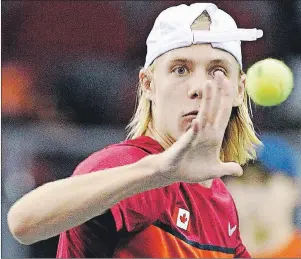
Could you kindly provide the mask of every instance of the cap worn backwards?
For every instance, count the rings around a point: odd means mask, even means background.
[[[184,4],[177,6],[171,7],[161,12],[157,18],[146,42],[147,46],[147,53],[144,68],[148,68],[156,58],[165,53],[173,49],[190,46],[194,44],[211,43],[212,47],[221,49],[227,51],[235,57],[242,69],[241,41],[254,41],[263,36],[262,30],[252,29],[238,29],[236,23],[232,17],[212,3],[196,3],[188,6]],[[190,25],[206,10],[210,17],[211,22],[209,31],[199,30],[192,30]]]

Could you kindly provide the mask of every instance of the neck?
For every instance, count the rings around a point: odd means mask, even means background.
[[[153,127],[151,123],[150,122],[146,131],[145,135],[150,137],[156,140],[164,149],[165,150],[172,146],[172,145],[175,141],[169,136],[167,134],[161,133]]]
[[[156,140],[163,148],[165,150],[172,146],[172,145],[175,141],[173,138],[164,133],[160,133],[160,131],[156,130],[150,122],[145,133],[145,135],[150,137]],[[213,180],[208,180],[206,181],[200,182],[199,184],[207,188],[210,188],[212,184]]]

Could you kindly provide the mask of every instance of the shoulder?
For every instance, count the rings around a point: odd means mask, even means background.
[[[222,193],[228,195],[232,197],[227,187],[221,178],[218,178],[214,179],[214,186],[216,189],[217,190]]]
[[[232,199],[232,197],[227,187],[221,178],[215,178],[213,181],[212,188],[213,186],[214,193],[216,193],[218,195],[222,195],[224,197],[228,197]]]
[[[225,183],[224,183],[222,179],[218,178],[217,178],[215,179],[214,180],[214,189],[215,197],[220,200],[227,203],[229,207],[229,209],[234,210],[237,217],[237,210],[234,199],[233,198]]]
[[[92,154],[87,158],[80,163],[76,168],[73,175],[83,174],[91,172],[125,165],[137,162],[137,161],[150,154],[159,153],[163,151],[160,145],[154,140],[150,138],[142,136],[136,139],[123,141],[119,143],[113,144],[106,147],[101,150],[97,151]]]

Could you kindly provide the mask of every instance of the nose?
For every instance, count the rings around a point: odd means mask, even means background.
[[[206,80],[208,79],[206,72],[204,69],[199,69],[199,70],[194,72],[191,76],[189,81],[189,85],[188,96],[190,99],[202,99],[203,95],[203,92],[206,84]]]
[[[201,87],[195,87],[195,88],[188,91],[188,97],[191,99],[202,99],[202,91]]]

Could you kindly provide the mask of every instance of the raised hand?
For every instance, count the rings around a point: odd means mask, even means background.
[[[199,182],[227,175],[234,175],[238,176],[242,174],[242,169],[239,164],[232,162],[225,163],[220,160],[220,151],[224,136],[225,131],[231,114],[235,91],[234,87],[230,85],[229,81],[221,71],[217,71],[214,75],[214,79],[207,81],[205,88],[203,92],[199,111],[195,119],[192,121],[190,129],[185,133],[166,151],[158,155],[159,159],[159,170],[158,174],[164,178],[173,182],[179,181],[188,182]]]

